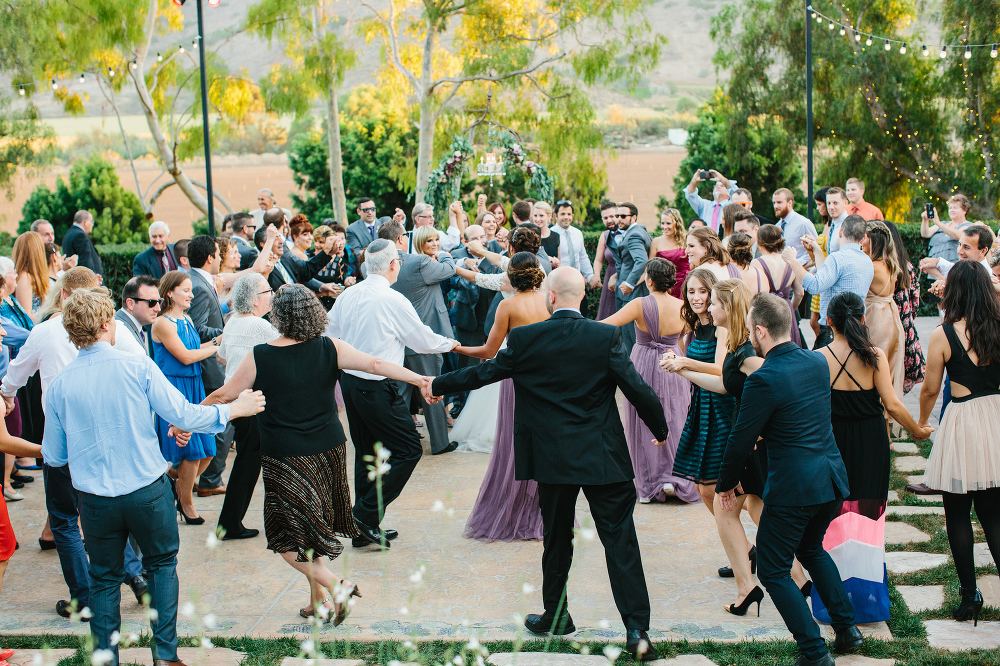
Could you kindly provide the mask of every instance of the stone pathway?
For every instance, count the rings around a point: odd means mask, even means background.
[[[980,621],[975,628],[972,621],[958,622],[951,620],[931,620],[923,622],[927,632],[928,643],[933,647],[956,651],[974,649],[991,649],[1000,647],[1000,622],[988,622]]]
[[[910,611],[916,613],[928,610],[936,610],[943,606],[945,597],[944,586],[940,585],[914,586],[908,586],[896,585],[895,588],[903,597]]]
[[[930,535],[906,523],[897,521],[887,521],[885,524],[885,544],[901,544],[919,542],[925,542],[931,539]]]

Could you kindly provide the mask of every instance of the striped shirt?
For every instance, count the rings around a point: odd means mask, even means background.
[[[820,323],[825,325],[828,305],[832,298],[841,292],[852,291],[865,300],[874,275],[874,269],[871,259],[862,251],[859,243],[847,243],[840,246],[839,252],[831,253],[815,274],[806,275],[802,281],[803,288],[811,294],[820,293]]]

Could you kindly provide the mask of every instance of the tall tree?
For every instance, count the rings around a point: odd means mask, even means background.
[[[550,85],[555,86],[561,79],[554,71],[556,63],[567,63],[573,74],[585,85],[614,81],[634,85],[642,75],[657,63],[665,37],[653,34],[643,13],[652,0],[492,0],[359,0],[375,17],[364,26],[366,39],[382,38],[387,58],[400,83],[409,91],[411,103],[418,108],[417,201],[422,201],[433,163],[437,119],[465,85],[474,82],[504,83],[513,86],[535,86],[548,95],[552,91],[542,89],[540,75],[551,72]]]
[[[198,64],[188,50],[176,49],[161,59],[150,51],[153,36],[179,32],[183,26],[182,10],[170,0],[34,0],[39,7],[37,18],[21,38],[29,40],[31,57],[12,80],[15,87],[27,81],[55,79],[59,85],[52,92],[69,114],[83,113],[85,99],[73,86],[80,74],[97,78],[101,91],[119,118],[119,127],[128,146],[121,124],[118,96],[126,90],[134,91],[150,130],[162,167],[171,180],[152,191],[153,184],[143,193],[136,178],[136,188],[147,214],[165,188],[176,184],[195,207],[207,215],[207,199],[195,188],[205,186],[189,176],[179,163],[201,147],[201,112]],[[225,122],[237,123],[264,107],[256,84],[231,73],[214,53],[208,61],[209,103]],[[29,95],[43,92],[38,86],[30,85]],[[233,212],[228,202],[216,195],[226,209]]]
[[[869,196],[895,217],[912,215],[914,200],[944,201],[958,188],[973,198],[973,215],[989,218],[995,217],[995,202],[982,187],[982,158],[978,166],[972,162],[962,136],[956,138],[949,121],[958,99],[968,104],[966,93],[945,72],[969,67],[961,53],[949,52],[946,58],[924,57],[922,53],[934,16],[913,0],[815,0],[814,8],[846,26],[844,36],[825,21],[813,24],[814,89],[814,131],[818,155],[824,156],[817,174],[817,185],[840,183],[852,175],[878,186]],[[735,112],[731,132],[740,133],[744,120],[763,114],[781,118],[801,146],[805,138],[805,11],[801,0],[748,0],[738,9],[730,4],[712,20],[712,35],[719,46],[714,62],[731,73],[725,89]],[[984,87],[992,70],[988,50],[975,52],[972,60],[983,65]],[[881,39],[867,44],[867,34],[898,40],[887,51]],[[969,5],[996,5],[953,0],[957,12]],[[904,41],[908,43],[907,53],[899,53]],[[740,16],[754,16],[754,21],[739,20]],[[984,27],[980,35],[994,34]]]
[[[356,64],[357,56],[355,50],[345,45],[335,31],[344,23],[334,9],[335,0],[301,0],[295,4],[284,0],[262,0],[248,9],[247,26],[250,31],[263,36],[270,42],[277,39],[284,45],[285,55],[291,60],[289,64],[275,65],[261,85],[268,107],[276,112],[292,112],[300,116],[309,112],[312,100],[324,100],[328,130],[329,179],[335,219],[347,223],[347,213],[338,103],[338,92],[346,72]]]

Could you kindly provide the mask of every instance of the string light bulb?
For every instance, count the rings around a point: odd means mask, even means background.
[[[23,84],[21,84],[20,83],[18,93],[19,91],[19,96],[25,96],[25,89]]]
[[[967,46],[965,52],[965,58],[967,59],[971,59],[972,55],[971,46]]]
[[[860,42],[861,40],[861,34],[857,32],[855,32],[855,40],[856,42]]]
[[[907,51],[907,44],[903,43],[899,50],[900,54],[905,54]]]
[[[112,68],[114,67],[108,67],[108,76],[112,78],[115,76],[115,70]]]
[[[817,23],[822,24],[823,20],[823,17],[817,14],[815,17],[816,17],[816,19]]]
[[[134,70],[137,68],[137,64],[136,60],[134,60],[130,62],[130,67],[133,71]]]
[[[818,20],[820,20],[818,14],[814,11],[812,14],[812,18]]]
[[[184,53],[185,51],[183,44],[179,44],[178,47],[178,49],[180,53]]]
[[[162,53],[157,52],[156,56],[158,62],[162,62],[163,58],[161,54]]]
[[[866,46],[872,46],[873,42],[872,38],[869,36],[866,40]]]
[[[929,51],[927,46],[923,44],[922,49],[922,53],[923,57],[928,57],[929,55]]]
[[[82,84],[86,82],[85,81],[84,74],[81,73],[79,78],[79,82]]]
[[[829,24],[828,28],[832,31],[834,29],[835,25],[832,21]]]
[[[846,35],[846,28],[842,26],[841,25],[840,31],[840,35],[842,36]]]
[[[993,58],[997,58],[998,56],[998,46],[997,44],[993,44],[990,53],[990,57]]]
[[[885,40],[884,48],[886,51],[890,51],[891,49],[891,45],[889,41],[887,40]]]
[[[58,89],[58,84],[55,78],[53,78],[51,82],[53,90]]]
[[[947,57],[947,51],[945,46],[942,46],[939,55],[940,58],[943,59]]]

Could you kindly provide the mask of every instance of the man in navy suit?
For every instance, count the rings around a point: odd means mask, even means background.
[[[164,221],[156,221],[151,224],[148,231],[151,247],[137,255],[133,262],[133,277],[145,275],[159,279],[168,271],[178,269],[178,265],[174,252],[174,245],[169,243],[170,228]]]
[[[94,245],[89,236],[94,226],[94,220],[92,214],[85,210],[80,210],[74,216],[74,222],[63,238],[62,244],[63,254],[68,257],[74,255],[78,257],[77,265],[89,268],[97,274],[103,277],[103,265]]]
[[[791,313],[786,302],[776,295],[763,292],[755,297],[747,319],[751,340],[758,356],[765,358],[763,366],[747,378],[738,416],[730,435],[716,489],[724,510],[732,510],[741,472],[760,435],[767,443],[768,469],[763,499],[764,507],[757,535],[758,576],[801,650],[797,666],[834,666],[834,661],[801,592],[789,574],[795,556],[811,575],[813,585],[829,612],[836,635],[834,650],[841,653],[855,650],[863,642],[837,566],[823,546],[824,534],[849,493],[847,473],[832,431],[829,366],[822,354],[802,349],[790,340]]]

